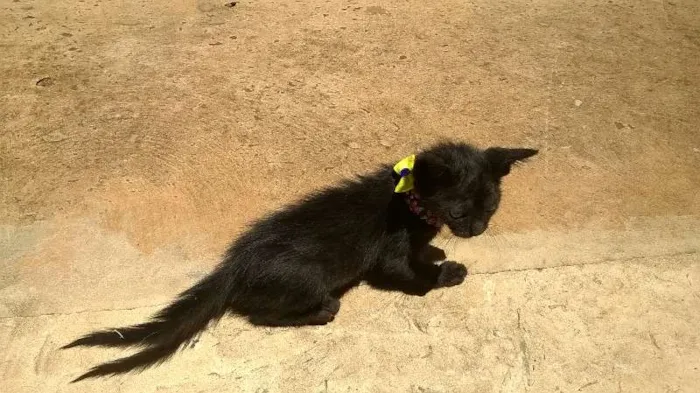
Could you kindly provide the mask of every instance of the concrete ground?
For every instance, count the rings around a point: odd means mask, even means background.
[[[0,373],[3,392],[517,392],[697,392],[700,385],[700,141],[700,2],[689,0],[517,1],[451,0],[419,1],[311,0],[288,2],[241,1],[231,8],[224,1],[0,0]],[[436,241],[472,272],[464,285],[434,292],[423,298],[359,288],[346,295],[338,318],[329,326],[292,329],[253,328],[240,319],[226,318],[203,335],[198,343],[161,366],[139,374],[69,385],[69,381],[92,365],[126,354],[118,349],[57,349],[86,331],[141,321],[212,268],[223,249],[251,220],[314,189],[406,155],[445,136],[488,145],[537,147],[542,154],[507,177],[502,207],[486,235],[462,242],[445,235]]]

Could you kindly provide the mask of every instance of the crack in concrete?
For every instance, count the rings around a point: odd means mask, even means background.
[[[698,251],[681,252],[665,254],[639,256],[620,258],[609,258],[591,262],[566,264],[541,267],[530,267],[518,269],[509,269],[496,271],[476,272],[470,272],[469,275],[492,275],[504,273],[538,271],[539,271],[580,266],[586,266],[608,264],[615,264],[652,258],[660,258],[686,256],[698,254]]]

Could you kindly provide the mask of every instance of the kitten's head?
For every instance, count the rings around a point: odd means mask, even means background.
[[[512,165],[536,154],[538,150],[528,149],[514,149],[493,147],[483,151],[463,143],[442,143],[417,155],[413,172],[415,181],[415,188],[426,208],[440,217],[455,235],[461,237],[470,237],[479,235],[485,231],[492,216],[498,208],[501,197],[500,180],[509,173]]]

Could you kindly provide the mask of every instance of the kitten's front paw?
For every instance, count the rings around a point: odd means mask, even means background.
[[[441,270],[437,282],[437,287],[446,287],[458,285],[462,283],[467,274],[467,268],[463,265],[453,261],[446,261],[440,265]]]

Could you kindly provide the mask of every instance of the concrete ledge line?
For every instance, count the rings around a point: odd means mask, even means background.
[[[609,264],[607,263],[617,264],[653,258],[660,258],[693,255],[698,254],[697,250],[689,252],[683,252],[644,256],[639,256],[623,258],[614,258],[584,263],[575,264],[566,264],[542,267],[538,268],[534,267],[518,269],[511,269],[498,271],[469,273],[470,276],[485,275],[491,275],[518,272],[537,271],[582,266]],[[25,315],[0,317],[0,320],[27,319],[49,316],[68,316],[89,313],[124,311],[132,311],[165,306],[170,303],[161,303],[159,304],[127,308],[100,309],[90,310],[85,310],[63,313],[48,313],[32,315]]]
[[[554,269],[582,266],[610,264],[620,264],[629,262],[654,258],[660,258],[684,256],[698,254],[697,250],[688,252],[681,252],[665,254],[638,256],[619,258],[610,258],[591,262],[566,264],[541,267],[533,267],[518,269],[510,269],[488,272],[480,272],[470,273],[467,275],[492,275],[504,273],[534,271],[540,271]]]
[[[62,313],[58,312],[54,313],[47,313],[31,315],[20,315],[14,316],[0,317],[0,320],[25,319],[37,318],[41,317],[50,316],[67,316],[83,314],[88,313],[109,312],[116,311],[132,311],[160,307],[164,307],[170,303],[162,303],[160,304],[127,308],[94,309]]]

